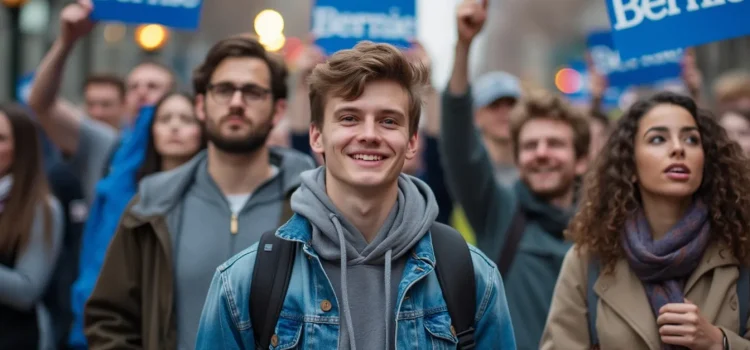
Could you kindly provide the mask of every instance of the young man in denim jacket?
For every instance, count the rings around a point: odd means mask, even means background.
[[[325,166],[301,173],[301,184],[290,200],[294,216],[275,233],[281,239],[299,242],[289,286],[270,344],[272,349],[332,349],[336,343],[340,349],[413,349],[456,348],[457,340],[435,270],[436,258],[429,230],[438,214],[436,201],[428,186],[416,178],[401,174],[404,161],[416,155],[422,87],[428,78],[424,68],[415,66],[397,49],[389,45],[362,42],[353,49],[337,52],[326,63],[317,65],[310,78],[311,121],[310,132],[311,148],[325,158]],[[256,345],[250,314],[249,298],[258,243],[218,267],[209,291],[200,323],[197,349],[254,349]],[[515,341],[502,281],[495,264],[475,248],[469,247],[476,283],[476,305],[465,305],[475,309],[474,336],[477,349],[515,349]]]

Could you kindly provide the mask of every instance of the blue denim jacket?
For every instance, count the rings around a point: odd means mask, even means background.
[[[319,258],[310,245],[311,229],[309,221],[296,214],[275,233],[283,239],[300,242],[303,249],[298,249],[288,290],[275,331],[275,337],[270,349],[331,349],[333,344],[338,344],[339,324],[339,311],[335,293],[325,273]],[[456,349],[457,339],[451,332],[451,322],[434,269],[435,259],[431,238],[428,233],[417,244],[408,259],[398,288],[396,342],[396,349]],[[197,337],[196,349],[255,349],[255,343],[250,319],[249,296],[257,247],[257,243],[218,267],[207,296]],[[475,337],[477,349],[515,349],[516,345],[502,280],[495,264],[478,250],[470,246],[475,271],[476,289],[476,314]]]

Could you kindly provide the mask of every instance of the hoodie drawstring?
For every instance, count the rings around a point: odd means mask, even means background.
[[[345,240],[340,222],[334,214],[330,214],[330,218],[333,223],[339,239],[340,248],[340,261],[341,279],[342,301],[342,311],[345,321],[351,350],[356,350],[355,340],[349,305],[347,281],[347,256]]]
[[[385,287],[385,335],[385,349],[388,350],[390,349],[389,339],[390,315],[391,279],[391,267],[392,249],[389,249],[385,255],[384,281]]]
[[[334,214],[330,214],[330,218],[334,226],[338,236],[341,249],[340,250],[341,290],[342,307],[341,308],[345,322],[351,350],[356,350],[355,336],[351,316],[349,305],[348,291],[347,272],[348,263],[344,233],[339,220]],[[385,349],[390,349],[389,337],[390,317],[391,282],[392,256],[392,249],[389,249],[385,255],[384,281],[385,287],[385,328],[386,332],[385,341]]]

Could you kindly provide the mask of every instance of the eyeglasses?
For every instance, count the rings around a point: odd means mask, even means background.
[[[254,84],[249,84],[238,87],[230,83],[221,83],[217,84],[212,84],[208,86],[208,90],[213,98],[220,104],[228,104],[231,100],[237,91],[240,91],[244,103],[249,104],[263,100],[271,93],[271,89],[266,89]]]

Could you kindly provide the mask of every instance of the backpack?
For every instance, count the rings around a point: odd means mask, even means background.
[[[468,245],[460,234],[449,226],[435,222],[430,229],[436,260],[436,272],[452,323],[452,329],[459,342],[458,349],[473,349],[475,345],[473,328],[476,308],[476,289],[473,264]],[[250,298],[251,318],[256,347],[267,350],[276,326],[287,291],[293,268],[298,242],[284,240],[276,236],[274,231],[264,233],[259,242],[252,279]]]
[[[590,342],[592,348],[599,348],[599,341],[596,329],[597,309],[598,297],[593,289],[600,273],[600,265],[597,260],[592,260],[589,264],[588,270],[587,287],[588,326]],[[739,272],[739,277],[736,285],[739,302],[740,329],[738,334],[744,336],[746,329],[746,323],[748,319],[748,302],[750,298],[750,271],[745,267],[740,267]]]

